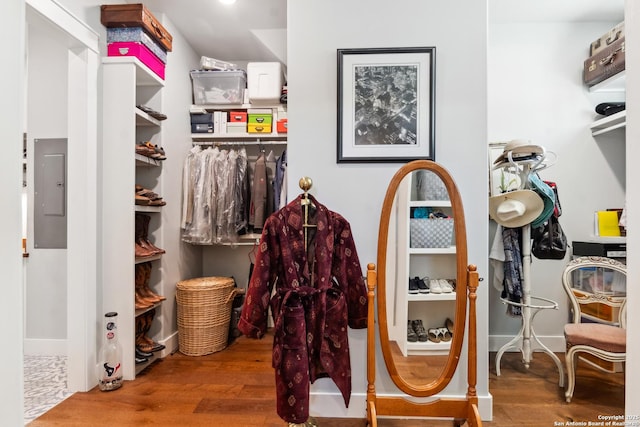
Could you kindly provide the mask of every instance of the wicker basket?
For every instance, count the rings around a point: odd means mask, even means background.
[[[179,349],[181,353],[191,356],[200,356],[209,354],[225,349],[228,343],[229,326],[233,299],[236,293],[233,279],[226,277],[205,277],[178,282],[176,291],[177,309],[177,318],[179,338]]]

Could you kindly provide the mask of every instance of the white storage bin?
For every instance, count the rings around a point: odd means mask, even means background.
[[[194,104],[200,105],[213,104],[242,104],[246,85],[246,74],[244,70],[228,71],[218,71],[194,70],[190,72],[192,81]]]
[[[249,101],[251,104],[279,103],[282,90],[282,67],[280,62],[251,62],[247,64],[247,85]]]

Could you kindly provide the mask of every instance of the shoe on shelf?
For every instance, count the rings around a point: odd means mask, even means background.
[[[428,340],[434,342],[434,343],[438,343],[442,341],[440,328],[430,328],[428,331]]]
[[[412,321],[408,319],[407,334],[407,340],[410,342],[417,342],[418,340],[418,336],[414,330],[412,326]]]
[[[136,365],[148,362],[148,360],[150,359],[146,358],[135,356],[135,363]]]
[[[418,292],[422,294],[426,294],[430,293],[430,288],[426,285],[425,280],[429,281],[429,277],[427,277],[423,279],[417,277]]]
[[[168,119],[166,115],[156,111],[149,107],[145,105],[141,104],[142,105],[137,105],[136,107],[148,114],[154,118],[160,121]]]
[[[449,318],[447,318],[445,322],[445,326],[450,334],[452,335],[454,330],[454,325],[453,321]]]
[[[442,289],[442,293],[451,293],[453,292],[453,288],[449,282],[445,279],[439,279],[440,288]]]
[[[423,325],[422,320],[418,319],[419,320],[415,320],[411,321],[411,325],[414,331],[418,337],[418,341],[422,342],[426,342],[428,339],[428,335],[426,330]]]
[[[418,284],[416,280],[417,279],[419,279],[417,277],[415,278],[410,278],[409,281],[409,288],[408,290],[409,294],[418,294],[419,292]]]
[[[443,291],[439,280],[437,279],[431,279],[429,283],[430,292],[434,294],[441,294]]]
[[[451,333],[450,333],[446,327],[440,327],[438,329],[440,333],[441,340],[444,342],[446,342],[451,341],[452,337]]]

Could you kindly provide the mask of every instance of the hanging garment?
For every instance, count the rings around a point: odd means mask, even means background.
[[[247,161],[246,150],[221,150],[216,147],[203,150],[194,146],[185,160],[183,174],[183,201],[181,226],[182,230],[182,240],[188,243],[206,245],[237,242],[240,230],[246,232],[247,210],[247,186],[246,179]]]
[[[188,153],[186,158],[185,158],[183,170],[183,186],[182,193],[183,195],[181,229],[185,229],[187,225],[191,223],[193,219],[194,192],[196,179],[196,163],[198,159],[198,156],[202,150],[200,146],[194,146]]]
[[[276,376],[277,410],[280,417],[288,422],[303,423],[309,418],[309,387],[317,378],[330,377],[337,386],[348,407],[351,391],[351,375],[347,327],[367,328],[367,291],[349,223],[340,214],[330,211],[311,196],[308,197],[316,207],[311,221],[316,225],[315,234],[309,242],[309,251],[305,250],[302,201],[300,196],[269,217],[265,223],[239,324],[240,331],[248,337],[261,338],[267,330],[268,309],[271,308],[274,322],[274,336],[272,362]]]
[[[267,187],[267,179],[266,160],[264,154],[261,154],[255,162],[253,178],[252,193],[250,204],[250,211],[249,224],[256,230],[261,230],[267,217],[266,212],[267,202],[267,196],[268,192]]]
[[[287,204],[286,199],[286,170],[287,166],[286,153],[286,149],[279,158],[277,158],[276,162],[276,166],[274,184],[274,205],[276,210],[280,209]]]
[[[520,244],[521,240],[521,229],[503,227],[503,242],[505,254],[504,269],[504,288],[501,296],[509,301],[518,303],[522,303],[523,291],[523,280],[524,280],[521,248]],[[507,304],[507,314],[516,317],[522,315],[521,307]]]
[[[501,292],[504,288],[504,267],[505,255],[503,237],[503,227],[498,223],[489,255],[489,260],[493,271],[492,282],[494,288]]]

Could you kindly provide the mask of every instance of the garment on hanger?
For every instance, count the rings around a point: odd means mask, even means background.
[[[274,186],[274,204],[275,210],[281,209],[283,207],[287,204],[286,193],[286,172],[287,166],[286,153],[286,149],[278,159],[277,157],[276,164]]]
[[[246,172],[247,158],[245,149],[235,150],[221,150],[216,147],[203,150],[195,146],[189,153],[184,163],[183,178],[183,202],[181,226],[182,230],[182,240],[189,243],[206,245],[237,241],[239,228],[243,228],[246,223],[246,209],[242,204],[246,199]]]
[[[277,412],[287,422],[304,423],[309,417],[309,385],[319,378],[330,377],[337,386],[348,407],[351,391],[351,371],[347,328],[365,328],[367,321],[367,290],[349,223],[339,214],[331,211],[308,195],[315,207],[310,220],[315,226],[308,243],[309,251],[305,250],[303,198],[299,197],[266,219],[239,324],[240,331],[248,337],[262,338],[267,330],[268,311],[271,307],[274,324],[274,335],[272,364],[276,374]]]
[[[521,303],[523,295],[523,282],[524,278],[523,271],[523,265],[521,247],[521,230],[516,228],[511,228],[503,227],[503,244],[505,253],[504,270],[504,288],[502,292],[502,297],[512,302]],[[515,317],[522,315],[521,307],[509,304],[507,306],[507,314]]]
[[[268,193],[267,184],[268,186],[266,160],[264,153],[261,153],[255,163],[253,177],[252,191],[250,205],[249,225],[255,230],[261,230],[267,217],[267,197]]]

